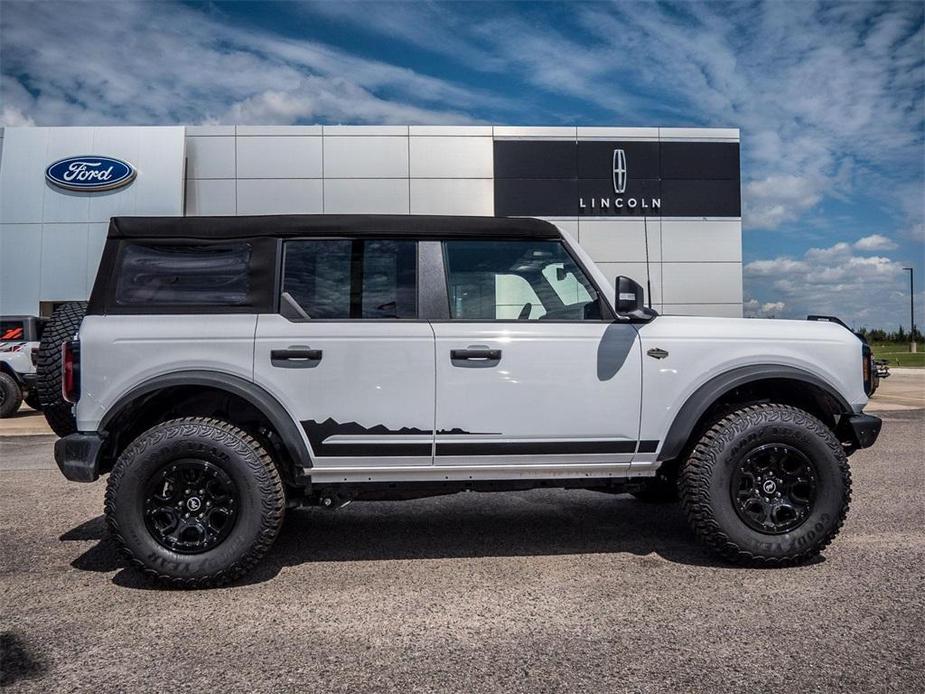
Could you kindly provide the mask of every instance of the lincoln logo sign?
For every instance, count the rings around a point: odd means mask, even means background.
[[[89,192],[110,190],[124,186],[132,182],[137,175],[133,166],[123,161],[113,158],[91,155],[83,155],[58,160],[47,167],[45,174],[48,181],[55,186],[68,190]]]
[[[625,192],[627,172],[625,154],[623,149],[614,149],[613,156],[613,182],[614,192],[621,195]]]
[[[614,196],[601,196],[579,197],[579,213],[605,215],[612,213],[617,215],[626,214],[632,214],[644,215],[658,211],[661,207],[661,197],[630,196],[624,197],[629,182],[627,157],[623,148],[614,148],[612,158],[612,179]]]

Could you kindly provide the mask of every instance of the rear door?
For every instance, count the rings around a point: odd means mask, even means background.
[[[447,240],[442,243],[450,312],[449,320],[432,321],[436,340],[437,387],[435,464],[439,465],[490,466],[503,476],[515,466],[523,473],[531,466],[540,474],[574,474],[574,466],[582,466],[592,474],[610,474],[628,467],[637,446],[640,411],[641,369],[638,334],[633,325],[615,321],[597,290],[561,241],[540,239],[488,240]]]
[[[281,314],[258,316],[254,371],[256,381],[276,396],[300,422],[310,447],[315,468],[340,467],[428,465],[432,463],[434,408],[434,337],[429,322],[417,318],[417,242],[403,239],[294,239],[284,242]]]

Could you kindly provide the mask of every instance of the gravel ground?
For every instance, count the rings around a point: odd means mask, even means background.
[[[389,691],[787,691],[925,691],[925,493],[925,410],[884,411],[885,429],[878,446],[853,456],[854,500],[844,531],[817,563],[792,569],[746,570],[720,564],[696,544],[676,506],[649,506],[626,496],[560,490],[456,496],[405,502],[356,503],[338,511],[293,511],[270,556],[244,581],[226,589],[186,592],[158,589],[124,566],[108,537],[100,514],[105,483],[68,484],[52,466],[51,439],[43,436],[0,438],[0,549],[3,683],[21,691]]]

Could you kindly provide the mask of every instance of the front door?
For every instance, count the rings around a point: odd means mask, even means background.
[[[430,324],[417,318],[416,245],[415,240],[341,239],[287,240],[284,250],[281,315],[261,315],[258,320],[255,345],[255,380],[278,398],[302,425],[315,468],[339,467],[430,465],[432,461],[434,409],[434,339]]]
[[[637,331],[632,324],[614,321],[598,292],[562,242],[546,240],[446,240],[443,245],[451,319],[432,322],[436,340],[437,394],[435,464],[495,467],[501,477],[515,466],[521,476],[534,468],[538,476],[574,475],[577,466],[583,474],[605,476],[626,471],[636,449],[640,420],[641,360]]]

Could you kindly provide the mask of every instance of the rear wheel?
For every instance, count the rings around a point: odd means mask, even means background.
[[[849,508],[851,483],[847,457],[841,445],[827,426],[807,412],[786,405],[759,405],[736,411],[717,422],[703,435],[680,472],[680,494],[689,522],[700,539],[722,556],[734,562],[756,565],[787,565],[803,562],[819,554],[839,531]]]
[[[63,342],[73,339],[77,333],[86,312],[87,303],[83,302],[71,302],[60,306],[56,309],[43,333],[36,358],[37,386],[40,407],[49,425],[58,436],[66,436],[77,431],[76,421],[71,404],[64,400],[61,390],[61,346]]]
[[[244,431],[226,422],[208,418],[184,418],[162,423],[143,433],[122,453],[109,478],[105,506],[107,520],[118,544],[133,564],[151,577],[183,587],[201,587],[225,584],[246,573],[268,550],[279,531],[284,517],[285,497],[279,473],[265,449]]]
[[[15,414],[20,408],[22,401],[22,392],[18,383],[13,377],[4,372],[0,372],[0,418],[6,418]]]

